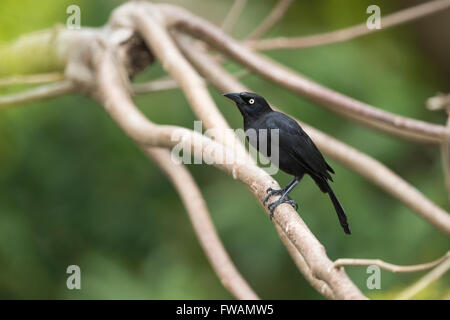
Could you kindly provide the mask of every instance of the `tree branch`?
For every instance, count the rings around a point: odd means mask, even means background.
[[[248,0],[235,0],[232,6],[228,12],[222,24],[221,29],[225,32],[229,34],[231,34],[234,26],[238,20],[242,13],[246,5],[247,1]]]
[[[60,81],[64,79],[64,75],[60,73],[55,72],[51,73],[42,74],[24,75],[15,75],[8,77],[0,78],[0,88],[3,87],[16,85],[31,84]]]
[[[399,294],[396,300],[406,300],[411,298],[419,292],[438,279],[450,269],[450,259],[446,259],[444,262],[438,265],[432,270],[424,276],[418,281],[409,287]]]
[[[8,95],[0,96],[0,109],[4,107],[17,105],[21,105],[26,103],[35,102],[56,97],[76,91],[75,90],[75,86],[71,81],[67,80],[61,81],[46,85],[44,85],[21,92]]]
[[[393,13],[382,17],[382,29],[369,29],[365,22],[361,24],[354,26],[326,33],[308,36],[288,38],[290,37],[282,37],[256,41],[246,41],[244,44],[256,50],[270,50],[285,49],[304,48],[324,45],[346,41],[359,37],[385,30],[392,27],[419,19],[444,10],[450,7],[450,0],[435,0],[423,3],[416,6]]]
[[[426,105],[428,109],[434,111],[438,111],[442,110],[446,111],[448,117],[447,122],[445,136],[442,142],[441,147],[441,152],[443,168],[445,180],[446,187],[448,192],[448,199],[450,204],[450,94],[443,94],[441,93],[437,95],[428,99]]]
[[[436,205],[427,198],[416,189],[380,162],[334,138],[302,122],[299,122],[307,133],[311,136],[322,152],[329,156],[383,189],[402,202],[409,207],[419,215],[445,233],[450,235],[450,216],[447,212]],[[185,55],[203,76],[215,87],[221,92],[246,91],[250,91],[229,74],[224,68],[217,63],[210,57],[199,49],[187,44],[181,37],[176,37],[179,45]]]
[[[157,5],[163,10],[167,23],[183,32],[189,33],[200,38],[228,55],[247,68],[275,83],[280,85],[333,111],[359,122],[378,129],[382,132],[386,132],[415,141],[438,144],[442,141],[445,131],[445,127],[393,114],[376,108],[327,88],[252,51],[247,49],[209,22],[178,7],[165,4]]]
[[[158,79],[142,83],[134,83],[131,85],[133,94],[140,94],[158,91],[160,91],[178,88],[178,85],[176,81],[170,78],[164,78],[162,79]]]
[[[287,11],[290,6],[293,2],[293,0],[279,0],[277,4],[271,11],[267,17],[248,35],[246,39],[251,40],[256,40],[261,38],[275,25],[281,20]],[[251,41],[248,43],[252,43]]]
[[[198,187],[190,173],[183,165],[174,163],[168,150],[157,148],[142,148],[146,155],[153,159],[168,177],[180,195],[183,203],[186,208],[198,239],[210,263],[224,286],[232,295],[238,299],[254,300],[259,299],[236,268],[231,260],[218,236],[210,217],[209,211]]]
[[[416,272],[430,269],[435,267],[450,259],[450,250],[444,256],[434,261],[428,263],[406,266],[401,266],[388,263],[379,259],[356,259],[340,258],[334,262],[334,266],[338,268],[345,266],[367,266],[374,265],[394,273],[403,273]]]

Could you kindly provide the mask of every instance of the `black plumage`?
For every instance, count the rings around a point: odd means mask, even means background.
[[[347,234],[351,234],[344,209],[328,183],[333,180],[330,174],[334,172],[311,139],[295,120],[284,114],[273,110],[264,98],[254,93],[242,92],[223,94],[236,103],[244,119],[244,129],[247,133],[253,129],[256,134],[256,139],[249,139],[250,143],[260,152],[269,159],[283,171],[295,177],[285,188],[278,190],[268,190],[268,195],[264,201],[264,203],[273,195],[277,194],[281,195],[280,199],[268,205],[272,218],[274,209],[283,202],[288,202],[297,209],[297,203],[289,197],[289,194],[306,173],[311,176],[322,192],[327,193],[331,200],[338,216],[341,225]],[[270,135],[278,132],[278,143]],[[272,150],[270,146],[278,148],[278,154]]]

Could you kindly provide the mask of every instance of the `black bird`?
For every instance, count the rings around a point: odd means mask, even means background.
[[[224,96],[235,102],[244,119],[244,128],[248,140],[258,151],[271,160],[273,153],[270,149],[271,143],[271,129],[278,129],[278,162],[277,166],[283,171],[295,177],[287,186],[279,190],[267,189],[268,194],[264,200],[264,205],[272,195],[282,195],[278,200],[269,204],[270,218],[272,219],[274,210],[278,205],[285,202],[289,203],[297,210],[297,203],[288,196],[292,190],[301,180],[305,174],[310,175],[322,192],[327,193],[332,201],[342,227],[347,234],[351,234],[348,224],[346,215],[344,210],[329,184],[328,180],[333,181],[330,174],[335,172],[327,163],[321,153],[310,138],[295,120],[284,114],[273,110],[264,98],[254,93],[244,92],[240,93],[226,93]],[[256,131],[256,139],[249,139],[247,132],[252,129]],[[261,129],[265,129],[261,138],[259,133]],[[262,149],[262,143],[266,143],[266,147]],[[262,137],[267,141],[260,141]]]

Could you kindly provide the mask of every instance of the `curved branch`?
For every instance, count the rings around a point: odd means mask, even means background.
[[[270,50],[285,49],[304,48],[342,42],[366,35],[385,30],[392,27],[418,19],[422,18],[449,8],[450,4],[450,0],[434,0],[384,16],[382,18],[382,29],[368,29],[366,23],[326,33],[308,36],[296,37],[291,38],[287,37],[282,37],[256,41],[245,41],[246,45],[256,50]]]
[[[256,53],[244,47],[239,43],[224,33],[218,28],[207,21],[173,5],[161,4],[157,6],[163,10],[168,24],[178,28],[181,32],[187,32],[204,40],[254,72],[261,75],[271,81],[278,84],[331,110],[354,120],[386,132],[415,141],[438,144],[442,141],[446,127],[393,114],[376,108],[368,104],[359,101],[327,88]]]
[[[437,266],[418,281],[409,287],[399,294],[396,300],[406,300],[411,298],[430,284],[438,279],[447,272],[450,268],[450,259],[446,259],[445,261]]]
[[[251,288],[236,268],[231,260],[218,236],[209,214],[207,206],[197,185],[188,170],[182,165],[173,162],[169,151],[161,148],[142,148],[147,155],[156,162],[159,167],[163,170],[179,193],[186,208],[198,239],[210,263],[224,286],[234,296],[238,299],[254,300],[259,299]]]
[[[374,265],[394,273],[405,273],[422,271],[430,269],[435,267],[441,264],[450,258],[450,250],[444,256],[434,261],[428,263],[413,265],[405,266],[401,266],[388,263],[379,259],[358,259],[340,258],[334,262],[334,266],[338,268],[345,266],[367,266]]]
[[[324,133],[304,123],[300,123],[308,134],[309,134],[318,146],[324,153],[347,167],[351,170],[359,174],[386,191],[409,207],[423,218],[445,233],[450,235],[450,215],[444,210],[436,205],[427,198],[414,187],[409,184],[383,164],[367,155]],[[186,43],[183,38],[176,37],[180,47],[191,62],[207,80],[221,92],[240,91],[250,91],[245,87],[234,78],[228,72],[205,53]]]
[[[293,0],[280,0],[277,4],[271,11],[267,17],[247,36],[247,40],[254,40],[262,38],[271,28],[281,20],[287,11],[290,6],[293,2]],[[248,42],[252,44],[252,41]]]

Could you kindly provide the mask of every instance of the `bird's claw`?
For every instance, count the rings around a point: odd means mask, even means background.
[[[279,205],[283,203],[288,203],[296,210],[298,209],[298,205],[296,201],[287,197],[288,198],[278,200],[269,204],[268,207],[270,214],[269,216],[271,221],[273,219],[274,213],[275,208]]]
[[[263,203],[265,205],[269,198],[274,195],[278,195],[283,193],[284,191],[284,189],[273,189],[269,187],[266,191],[269,194],[264,198]]]
[[[283,202],[291,204],[291,205],[297,212],[298,208],[298,205],[296,201],[292,199],[287,199],[287,200]]]

